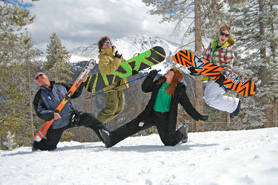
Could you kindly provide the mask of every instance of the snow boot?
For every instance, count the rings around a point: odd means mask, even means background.
[[[103,140],[104,145],[105,143],[106,148],[112,147],[111,146],[111,140],[110,135],[111,135],[109,131],[102,129],[100,129],[100,134]]]
[[[240,106],[241,102],[240,99],[238,105],[236,109],[233,113],[230,113],[230,118],[234,118],[234,117],[238,116],[238,115],[240,111]]]
[[[178,130],[180,132],[183,134],[182,141],[181,139],[182,143],[186,143],[188,140],[188,128],[187,124],[184,125],[179,127]]]

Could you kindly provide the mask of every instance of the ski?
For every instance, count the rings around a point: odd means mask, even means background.
[[[83,69],[68,92],[67,93],[63,98],[62,100],[55,110],[55,112],[59,113],[63,108],[68,101],[80,85],[82,83],[80,83],[84,76],[89,74],[96,64],[96,62],[94,59],[90,59]],[[45,136],[49,128],[52,124],[55,121],[53,120],[49,120],[51,121],[46,121],[39,131],[38,131],[34,137],[34,140],[38,142]]]

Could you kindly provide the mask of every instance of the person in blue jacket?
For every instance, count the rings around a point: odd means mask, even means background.
[[[62,83],[55,83],[55,81],[49,81],[48,76],[42,72],[38,72],[35,76],[35,80],[40,87],[39,91],[35,95],[33,103],[37,116],[45,121],[54,120],[46,135],[46,139],[43,138],[40,142],[34,141],[32,150],[55,150],[60,139],[63,133],[66,129],[78,126],[83,126],[88,127],[94,130],[102,142],[103,140],[100,134],[99,130],[102,129],[106,130],[106,128],[101,121],[100,121],[91,114],[89,113],[85,113],[74,110],[73,106],[70,100],[69,100],[60,113],[54,112],[57,107],[63,98],[71,87],[70,85]],[[72,99],[79,97],[81,95],[84,84],[87,79],[88,75],[87,75],[82,79],[82,83],[72,96]]]

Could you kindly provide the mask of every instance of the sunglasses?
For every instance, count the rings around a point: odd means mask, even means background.
[[[44,74],[39,74],[36,78],[35,76],[35,80],[36,80]]]
[[[175,73],[177,73],[172,69],[169,70],[172,71]]]
[[[229,36],[229,34],[226,34],[222,32],[219,33],[221,34],[219,35],[224,36],[228,38]]]
[[[107,41],[109,42],[104,42],[103,45],[113,44],[110,42],[112,41]]]

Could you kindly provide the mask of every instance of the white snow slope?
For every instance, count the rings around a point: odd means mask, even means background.
[[[0,151],[0,185],[11,185],[18,184],[22,185],[29,184],[51,185],[56,184],[90,185],[94,184],[121,185],[129,184],[167,185],[185,184],[192,185],[278,185],[278,128],[261,129],[240,131],[220,131],[197,133],[189,133],[189,142],[184,144],[180,144],[174,147],[167,147],[163,146],[157,134],[146,136],[128,138],[110,149],[106,149],[102,143],[98,142],[93,143],[63,142],[59,143],[57,151],[45,151],[31,152],[31,147],[23,147],[10,151]]]

